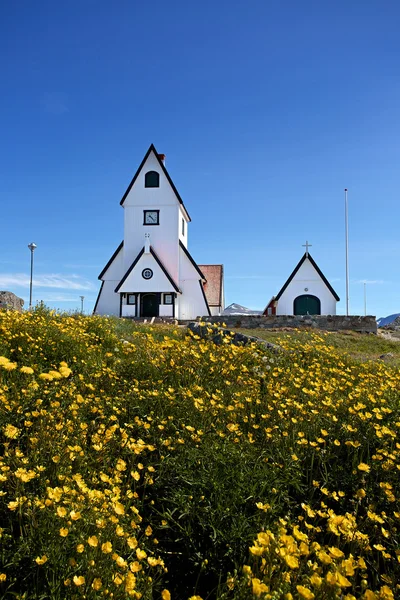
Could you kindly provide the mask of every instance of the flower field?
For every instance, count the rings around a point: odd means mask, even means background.
[[[399,369],[380,363],[356,361],[328,346],[326,334],[307,334],[301,340],[281,338],[282,353],[270,353],[262,347],[234,347],[227,341],[219,347],[172,327],[142,327],[107,318],[59,315],[42,308],[28,313],[0,312],[0,598],[43,599],[142,598],[146,600],[244,600],[250,598],[296,600],[390,600],[400,597],[400,440]]]

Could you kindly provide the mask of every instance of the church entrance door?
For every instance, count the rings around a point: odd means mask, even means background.
[[[311,295],[302,295],[295,298],[294,303],[294,315],[321,315],[321,306],[320,299],[315,296]]]
[[[158,301],[157,294],[153,293],[148,293],[144,294],[141,294],[141,317],[151,317],[158,316]]]

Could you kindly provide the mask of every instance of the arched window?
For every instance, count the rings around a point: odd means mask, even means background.
[[[152,188],[159,187],[159,173],[155,171],[150,171],[145,174],[145,187],[148,188]]]

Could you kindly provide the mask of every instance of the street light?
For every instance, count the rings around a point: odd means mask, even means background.
[[[32,292],[33,272],[33,257],[34,251],[37,247],[36,243],[31,242],[28,246],[31,252],[31,261],[30,280],[30,292],[29,305],[29,309],[31,309],[32,305]]]
[[[81,302],[81,312],[83,315],[84,301],[85,296],[84,298],[84,296],[80,296]]]

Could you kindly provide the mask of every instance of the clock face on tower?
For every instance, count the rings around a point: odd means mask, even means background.
[[[159,210],[144,210],[144,225],[159,225]]]

